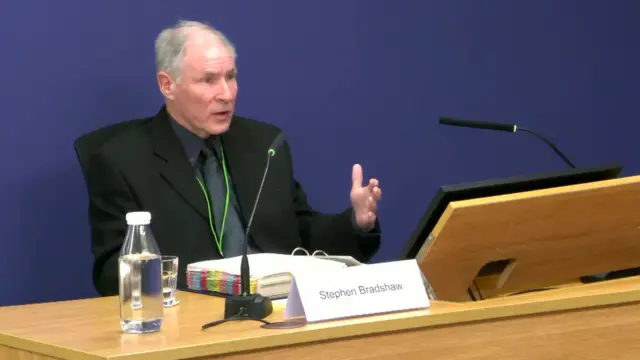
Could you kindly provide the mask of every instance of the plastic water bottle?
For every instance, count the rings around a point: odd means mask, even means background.
[[[161,255],[150,226],[151,218],[150,212],[131,212],[126,215],[128,227],[125,240],[120,252],[119,261],[119,284],[120,318],[122,330],[127,333],[147,333],[156,332],[161,329],[163,318],[162,268]]]

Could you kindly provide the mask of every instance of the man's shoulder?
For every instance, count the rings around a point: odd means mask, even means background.
[[[264,149],[268,148],[282,131],[282,129],[276,125],[260,121],[251,118],[235,115],[229,130],[222,138],[237,144],[239,142],[247,144],[251,144],[254,149]]]
[[[102,127],[80,137],[77,142],[77,146],[84,157],[88,160],[95,155],[100,155],[112,159],[133,154],[147,143],[145,136],[145,128],[154,117],[145,117],[129,119]]]
[[[267,136],[272,135],[277,135],[281,130],[278,126],[268,123],[250,118],[244,116],[234,115],[232,127],[244,132],[255,133]]]
[[[157,122],[164,120],[156,115],[147,117],[128,119],[96,130],[84,136],[77,142],[90,157],[97,154],[117,162],[123,161],[127,162],[139,155],[146,154],[153,146],[152,137],[157,136],[159,132],[164,134],[169,128]],[[244,141],[249,141],[255,144],[267,146],[282,131],[278,126],[244,116],[234,115],[229,133],[234,133],[233,137],[238,139],[237,135]]]

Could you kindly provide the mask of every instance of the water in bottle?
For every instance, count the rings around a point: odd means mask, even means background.
[[[121,327],[124,332],[131,333],[147,333],[159,331],[162,325],[163,315],[162,269],[161,256],[150,227],[151,216],[149,212],[132,212],[127,214],[126,218],[128,225],[126,237],[120,253],[119,262],[119,290]]]

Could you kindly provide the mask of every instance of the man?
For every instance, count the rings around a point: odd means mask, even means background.
[[[178,287],[185,288],[185,266],[192,262],[240,255],[246,226],[260,185],[269,147],[281,131],[274,126],[234,115],[234,107],[238,91],[235,49],[223,34],[209,26],[195,22],[181,22],[174,27],[162,31],[156,41],[157,82],[167,102],[155,116],[130,122],[128,126],[104,142],[88,160],[85,169],[90,201],[89,210],[92,233],[92,249],[95,259],[93,274],[94,285],[101,295],[116,295],[118,290],[118,255],[124,239],[126,227],[125,214],[132,211],[149,211],[152,215],[153,232],[162,254],[178,255],[180,264]],[[372,179],[363,186],[362,167],[354,164],[350,197],[352,207],[339,214],[329,215],[316,212],[307,204],[304,191],[293,176],[290,149],[285,141],[271,160],[270,167],[250,231],[250,252],[290,253],[295,247],[303,247],[309,251],[322,250],[330,254],[349,255],[366,262],[378,251],[380,239],[376,210],[381,191],[377,179]]]

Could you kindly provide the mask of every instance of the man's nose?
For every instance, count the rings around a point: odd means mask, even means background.
[[[221,101],[231,101],[232,99],[232,94],[227,81],[223,79],[218,87],[216,93],[216,99],[220,100]]]

